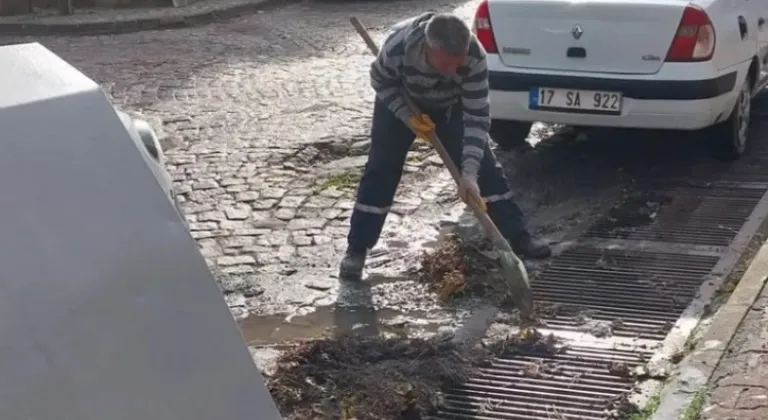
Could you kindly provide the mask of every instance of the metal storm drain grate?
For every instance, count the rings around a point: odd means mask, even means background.
[[[654,352],[642,345],[627,351],[610,345],[633,337],[658,342],[663,340],[724,254],[761,199],[768,185],[768,141],[752,144],[752,154],[735,163],[706,163],[693,173],[682,174],[676,183],[668,178],[643,180],[644,188],[632,191],[603,218],[589,228],[583,237],[592,239],[560,253],[532,282],[539,318],[554,335],[578,332],[605,338],[600,346],[588,347],[588,341],[574,341],[556,354],[531,353],[518,348],[496,359],[464,383],[445,392],[435,419],[582,420],[603,420],[626,417],[619,407],[634,386],[630,371],[647,361]],[[768,128],[767,120],[756,122],[755,133]],[[643,251],[636,250],[634,245],[643,245]],[[632,245],[631,241],[647,241]],[[650,248],[648,241],[657,243]]]
[[[548,328],[564,330],[591,332],[595,327],[613,335],[653,339],[662,339],[685,308],[692,300],[703,281],[718,261],[718,257],[652,252],[605,250],[590,248],[576,248],[567,251],[555,258],[552,263],[533,283],[534,294],[537,300],[552,308],[541,316]],[[608,327],[595,323],[610,323]]]
[[[725,173],[718,174],[717,178],[722,181],[739,182],[753,184],[758,183],[763,185],[768,184],[768,166],[765,165],[768,160],[768,142],[754,144],[752,150],[738,161],[731,165]],[[768,129],[768,122],[763,124],[763,130]]]
[[[768,171],[766,171],[765,163],[757,163],[752,165],[743,165],[737,170],[732,171],[720,177],[721,180],[730,182],[747,183],[759,183],[768,186]],[[768,159],[764,160],[768,161]]]
[[[509,353],[498,358],[467,382],[442,394],[442,408],[431,418],[440,419],[504,419],[527,420],[571,419],[575,420],[606,419],[619,403],[623,395],[632,390],[634,381],[629,374],[634,368],[645,363],[651,352],[612,350],[601,350],[583,347],[571,347],[560,354],[541,354]]]
[[[591,329],[598,323],[608,324],[608,335],[625,336],[662,340],[718,261],[717,256],[701,256],[672,253],[604,250],[587,247],[569,249],[558,256],[533,284],[535,297],[547,310],[540,315],[548,329],[557,331],[582,330],[596,335]],[[622,398],[633,388],[634,381],[629,374],[634,368],[645,363],[653,351],[640,347],[632,350],[600,349],[574,345],[557,354],[534,353],[516,350],[496,359],[463,384],[444,393],[441,407],[434,419],[513,419],[517,420],[554,419],[581,420],[619,418],[613,417]]]
[[[643,193],[629,198],[611,210],[608,215],[593,225],[587,232],[585,236],[589,238],[642,240],[712,246],[728,246],[763,195],[764,190],[755,188],[693,186],[687,187],[670,188],[663,192]]]

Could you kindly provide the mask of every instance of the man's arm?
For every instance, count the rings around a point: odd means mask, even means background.
[[[385,42],[376,58],[372,64],[370,72],[371,85],[375,91],[379,100],[402,121],[407,124],[410,112],[402,95],[402,86],[400,69],[402,65],[405,52],[403,42],[404,41],[400,40],[393,45],[389,45]]]
[[[471,68],[461,84],[461,98],[463,110],[464,130],[464,141],[462,155],[462,174],[476,178],[478,174],[486,145],[488,140],[491,122],[489,100],[488,70],[485,52],[479,49],[480,58]]]

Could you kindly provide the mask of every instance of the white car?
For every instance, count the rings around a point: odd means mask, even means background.
[[[601,0],[483,0],[477,9],[472,29],[488,54],[491,113],[493,118],[491,135],[502,148],[511,148],[525,141],[533,121],[582,126],[691,130],[707,128],[707,138],[714,140],[718,157],[735,160],[745,151],[750,115],[751,98],[766,85],[764,70],[768,52],[768,2],[760,0]]]
[[[133,118],[124,112],[116,110],[116,112],[145,161],[160,185],[186,224],[186,220],[184,217],[177,198],[172,186],[172,181],[170,176],[165,167],[165,156],[163,150],[156,134],[148,122],[142,120]]]

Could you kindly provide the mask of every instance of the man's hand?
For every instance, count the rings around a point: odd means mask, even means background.
[[[480,191],[476,176],[466,175],[466,174],[461,177],[459,184],[459,190],[458,192],[460,197],[465,203],[469,204],[471,200],[475,201],[483,211],[487,211],[486,204],[480,195]]]
[[[409,124],[412,130],[416,133],[417,137],[423,140],[423,141],[430,142],[431,136],[435,129],[435,125],[429,116],[425,114],[419,115],[411,115],[409,118]]]

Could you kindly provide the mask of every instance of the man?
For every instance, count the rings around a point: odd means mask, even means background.
[[[377,243],[400,180],[407,153],[414,139],[414,133],[426,140],[435,130],[451,157],[461,169],[462,175],[458,194],[465,202],[478,194],[486,201],[489,215],[518,255],[525,258],[548,258],[551,253],[549,247],[535,243],[525,228],[522,213],[513,200],[504,172],[490,148],[488,140],[490,128],[488,74],[485,51],[463,21],[455,15],[428,12],[397,24],[387,38],[371,67],[370,77],[376,96],[373,114],[371,146],[352,215],[346,255],[341,264],[340,279],[357,280],[361,278],[368,251]],[[412,115],[403,98],[404,90],[424,114]]]

